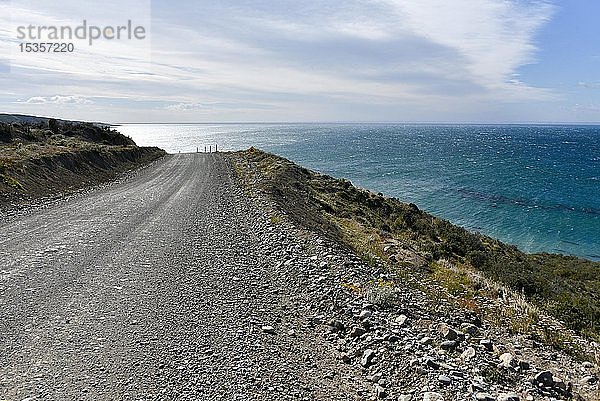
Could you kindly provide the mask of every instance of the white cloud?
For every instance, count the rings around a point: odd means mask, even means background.
[[[318,0],[282,1],[248,5],[241,1],[207,2],[182,2],[176,9],[155,1],[151,28],[152,56],[136,48],[137,43],[102,41],[91,47],[79,47],[76,55],[20,57],[11,60],[11,73],[0,77],[0,87],[28,99],[20,104],[89,104],[91,98],[123,99],[132,102],[167,101],[171,103],[150,116],[165,120],[171,114],[178,116],[193,111],[226,119],[239,119],[236,107],[256,112],[257,119],[338,119],[346,115],[349,103],[358,109],[364,104],[365,115],[355,117],[367,120],[378,114],[366,114],[376,105],[389,111],[389,119],[415,118],[425,120],[441,113],[472,111],[473,115],[486,104],[552,99],[555,95],[550,90],[535,87],[515,78],[520,67],[535,61],[535,35],[552,16],[555,8],[543,1],[503,0],[373,0],[368,2],[355,0],[324,2]],[[43,4],[27,7],[28,1],[21,0],[11,3],[12,23],[79,24],[84,17],[98,16],[97,22],[116,24],[128,17],[111,6],[84,6],[73,0],[66,0],[59,5]],[[0,45],[13,48],[17,45],[10,32],[0,29]],[[0,13],[0,26],[7,26],[7,13]],[[71,93],[71,96],[59,96],[55,93]],[[120,102],[125,115],[127,105]]]
[[[196,111],[201,110],[206,108],[207,106],[201,103],[178,103],[174,104],[170,104],[163,108],[167,110],[183,112]]]
[[[79,105],[86,104],[91,104],[94,102],[88,98],[81,96],[74,95],[72,96],[68,96],[54,95],[56,96],[47,97],[37,96],[31,97],[26,100],[18,103],[39,104],[75,104]]]
[[[546,2],[533,2],[486,0],[476,2],[461,0],[450,2],[443,0],[381,0],[361,7],[353,3],[327,15],[303,12],[302,5],[294,12],[256,14],[251,13],[235,18],[251,34],[215,33],[227,36],[230,43],[246,43],[246,49],[254,49],[254,58],[240,58],[241,63],[219,62],[224,52],[210,53],[196,52],[177,61],[183,65],[198,64],[197,57],[205,61],[201,67],[206,71],[206,82],[237,86],[247,89],[312,94],[353,94],[358,101],[365,96],[387,98],[393,101],[424,98],[435,91],[438,96],[453,99],[457,94],[448,91],[449,83],[452,87],[478,91],[477,97],[507,101],[551,99],[554,95],[548,90],[534,87],[513,79],[519,67],[535,61],[534,35],[551,18],[554,8]],[[310,9],[318,8],[318,2],[309,2],[303,6]],[[415,73],[423,73],[423,79],[414,80]],[[392,81],[380,78],[396,76]],[[441,83],[434,88],[432,82]]]
[[[572,110],[576,112],[593,113],[595,114],[600,113],[600,104],[593,104],[587,103],[589,104],[574,104],[576,105],[572,107]]]
[[[454,49],[466,58],[468,70],[474,80],[490,88],[504,88],[511,75],[521,66],[535,61],[535,50],[534,37],[537,32],[551,17],[555,7],[544,1],[452,0],[430,0],[426,1],[410,0],[380,0],[392,7],[397,13],[399,24],[408,30],[441,45]]]
[[[578,86],[590,89],[600,89],[600,82],[588,82],[580,81],[578,84]]]

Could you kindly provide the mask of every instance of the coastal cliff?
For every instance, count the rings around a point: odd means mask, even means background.
[[[346,247],[371,266],[374,271],[356,280],[350,267],[339,283],[369,306],[365,315],[376,310],[382,320],[376,331],[396,333],[410,314],[421,314],[429,323],[419,336],[424,343],[435,342],[433,333],[441,333],[442,341],[436,346],[453,361],[453,354],[463,362],[470,360],[471,348],[489,345],[489,350],[495,353],[496,363],[492,358],[478,367],[493,365],[493,372],[486,369],[480,375],[494,377],[496,381],[536,380],[525,359],[519,360],[527,349],[550,360],[552,351],[534,350],[541,346],[580,361],[598,362],[598,339],[600,335],[600,283],[598,279],[599,263],[573,257],[551,254],[526,254],[515,247],[486,236],[471,232],[420,210],[417,205],[404,203],[396,199],[355,187],[348,181],[305,169],[281,157],[252,148],[234,155],[237,173],[248,193],[269,203],[273,223],[287,222],[297,228],[316,233]],[[424,299],[419,307],[406,305],[406,293],[416,293]],[[359,354],[365,345],[359,340],[345,348],[344,354]],[[547,395],[571,397],[571,392],[549,386]],[[398,375],[392,362],[386,375]],[[413,374],[407,373],[401,380],[414,380]],[[464,335],[472,329],[471,339],[465,342]],[[562,361],[564,370],[577,369]],[[481,334],[481,327],[486,327],[486,335]],[[537,367],[545,362],[537,360]]]

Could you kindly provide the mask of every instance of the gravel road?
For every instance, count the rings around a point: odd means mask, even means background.
[[[267,400],[302,399],[345,400],[354,398],[361,383],[355,385],[352,370],[336,359],[332,346],[309,327],[303,314],[290,309],[304,302],[301,280],[294,280],[294,272],[303,268],[288,262],[287,274],[282,274],[280,255],[306,252],[288,235],[269,221],[268,215],[249,200],[235,182],[233,170],[225,155],[217,154],[172,155],[117,182],[86,193],[16,214],[0,214],[0,400]]]

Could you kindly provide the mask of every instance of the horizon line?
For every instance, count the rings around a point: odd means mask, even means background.
[[[306,124],[393,124],[416,125],[560,125],[589,126],[600,125],[600,122],[510,122],[429,122],[397,121],[205,121],[189,122],[173,121],[171,122],[166,121],[162,122],[118,122],[104,123],[111,125],[139,124],[154,125],[176,124],[181,125],[225,124],[229,124],[233,125],[238,124],[240,125],[245,124]]]
[[[65,121],[99,123],[114,126],[129,124],[146,124],[151,125],[172,124],[191,125],[214,124],[229,124],[233,125],[252,124],[274,124],[272,125],[281,124],[393,124],[416,125],[470,125],[474,126],[479,125],[560,125],[583,126],[595,126],[600,125],[600,121],[594,122],[570,122],[566,121],[558,122],[547,121],[485,122],[461,121],[463,122],[449,121],[400,121],[396,120],[388,121],[375,120],[353,121],[336,120],[296,121],[197,121],[186,122],[178,121],[142,122],[129,122],[125,121],[115,122],[109,122],[89,120],[73,120],[62,117],[54,117],[10,112],[0,112],[0,115],[10,115],[41,118],[48,119],[55,119]]]

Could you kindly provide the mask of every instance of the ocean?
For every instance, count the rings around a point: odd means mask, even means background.
[[[344,177],[361,187],[416,204],[422,209],[471,230],[494,237],[528,252],[552,252],[574,255],[600,261],[600,126],[548,125],[472,125],[370,124],[124,124],[117,129],[143,146],[158,146],[172,153],[203,151],[205,146],[218,144],[218,150],[240,150],[253,146],[286,157],[303,166],[337,177]]]

